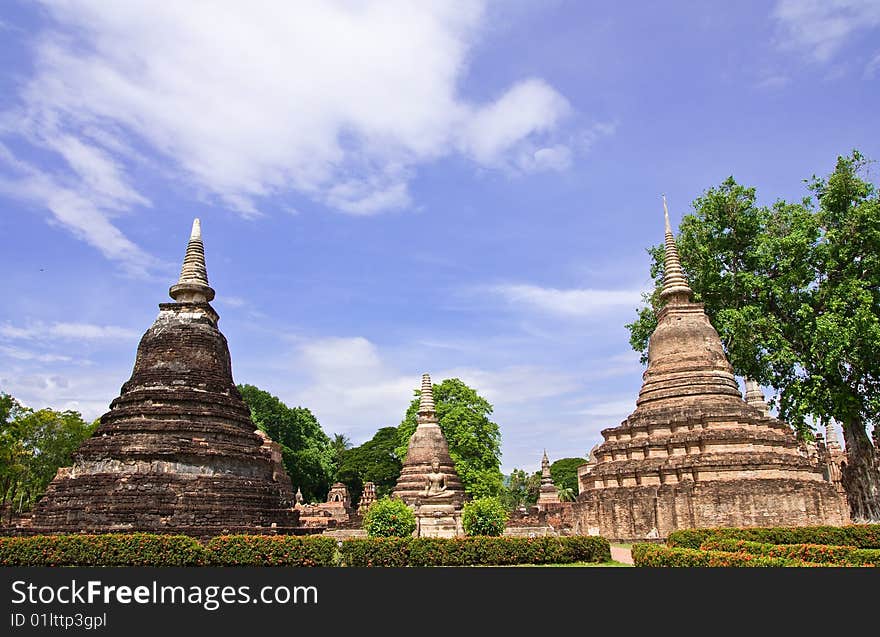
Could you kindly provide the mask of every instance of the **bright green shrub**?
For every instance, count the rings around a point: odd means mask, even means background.
[[[191,566],[203,563],[204,552],[201,544],[195,539],[187,536],[138,533],[117,533],[94,535],[41,535],[21,537],[0,537],[0,566]]]
[[[364,516],[363,523],[363,528],[371,538],[384,537],[410,537],[417,527],[414,512],[401,500],[396,498],[384,497],[371,504]]]
[[[212,538],[205,547],[207,564],[218,566],[276,566],[299,567],[325,567],[334,566],[337,546],[333,538],[316,535],[303,537],[288,536],[232,535]]]
[[[494,497],[484,497],[465,503],[462,512],[462,523],[465,533],[470,536],[500,536],[503,532],[508,519],[508,513],[500,501]]]
[[[846,546],[869,549],[880,549],[880,524],[872,525],[851,525],[839,527],[827,526],[803,527],[739,528],[691,529],[675,531],[668,535],[667,546],[698,549],[707,539],[737,539],[770,544],[812,544]]]

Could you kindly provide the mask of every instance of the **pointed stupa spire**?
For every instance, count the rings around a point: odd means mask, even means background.
[[[692,291],[684,275],[671,227],[665,195],[663,195],[663,203],[665,219],[665,247],[664,270],[664,283],[660,295],[661,300],[665,302],[676,300],[683,302],[689,302],[692,297]]]
[[[465,492],[448,449],[448,444],[436,416],[433,395],[433,385],[429,374],[424,373],[422,380],[416,428],[409,440],[401,471],[392,493],[393,497],[400,498],[409,505],[452,503],[459,509],[465,497]],[[439,473],[444,474],[447,488],[440,493],[429,493],[432,477]]]
[[[174,300],[181,303],[186,302],[203,303],[210,302],[215,296],[214,290],[209,286],[205,262],[204,248],[201,236],[200,220],[195,217],[193,224],[190,238],[187,247],[179,279],[177,283],[170,288],[169,293]]]
[[[745,378],[745,400],[747,404],[761,410],[764,415],[769,415],[769,407],[766,402],[764,395],[758,383],[754,380],[749,378]]]
[[[539,489],[539,495],[537,503],[539,507],[546,504],[559,502],[558,492],[553,482],[550,468],[550,464],[545,448],[542,459],[542,470],[541,481]]]
[[[825,425],[826,435],[825,434],[826,446],[829,450],[841,450],[841,446],[833,422],[829,420]]]
[[[423,373],[422,378],[418,416],[417,422],[420,424],[427,423],[439,423],[436,415],[433,394],[433,386],[429,373]]]
[[[543,453],[542,462],[542,475],[541,484],[552,484],[552,477],[550,469],[550,462],[545,449]]]

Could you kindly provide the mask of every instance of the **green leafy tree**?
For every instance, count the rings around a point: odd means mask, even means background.
[[[349,438],[343,434],[334,434],[330,444],[333,456],[333,463],[337,470],[341,466],[345,453],[352,448],[352,444]]]
[[[523,507],[527,508],[536,504],[539,494],[541,478],[540,471],[530,474],[516,467],[506,479],[500,497],[502,503],[509,512]]]
[[[577,468],[586,463],[586,459],[581,458],[572,457],[559,459],[553,462],[550,467],[551,475],[554,484],[571,490],[576,494],[578,490]]]
[[[385,427],[378,430],[373,438],[359,446],[349,449],[344,453],[335,478],[347,485],[353,502],[359,502],[364,483],[370,481],[376,485],[377,499],[391,494],[402,469],[402,462],[396,454],[398,440],[397,427]]]
[[[18,510],[28,510],[42,495],[60,467],[71,465],[73,452],[94,432],[97,422],[86,423],[79,412],[47,409],[34,410],[23,406],[8,394],[0,394],[0,479],[0,505],[9,506],[9,515]]]
[[[877,451],[867,432],[870,424],[876,428],[880,411],[880,204],[877,188],[865,178],[866,159],[856,151],[838,160],[830,176],[807,180],[808,196],[796,204],[779,200],[771,206],[757,206],[755,189],[741,186],[732,177],[693,201],[694,212],[682,218],[677,239],[682,262],[697,301],[703,302],[736,373],[777,389],[779,416],[791,424],[802,438],[810,438],[812,422],[826,423],[833,418],[842,424],[848,454],[842,477],[854,521],[880,521],[880,470]],[[653,259],[651,270],[657,285],[630,328],[632,346],[645,357],[648,339],[656,323],[663,269],[661,245],[650,249]]]
[[[295,488],[300,488],[305,501],[323,501],[329,490],[334,472],[333,453],[329,439],[310,410],[303,407],[289,407],[273,395],[252,385],[239,385],[238,389],[251,412],[251,416],[256,426],[281,446],[283,464]]]
[[[369,537],[410,537],[416,528],[415,513],[401,500],[385,496],[371,504],[364,516],[363,527]]]
[[[433,385],[433,391],[436,411],[440,426],[448,443],[450,455],[466,492],[473,497],[495,496],[501,493],[503,487],[500,466],[500,431],[498,425],[489,419],[493,409],[492,405],[474,390],[456,377]],[[419,402],[418,391],[398,429],[397,457],[405,458],[408,443],[417,425],[417,415]]]
[[[558,499],[562,502],[570,502],[576,500],[576,492],[569,487],[558,485],[553,485],[556,487]]]
[[[466,534],[470,536],[499,536],[503,533],[508,517],[505,507],[497,497],[483,497],[465,503],[462,512],[462,525]]]

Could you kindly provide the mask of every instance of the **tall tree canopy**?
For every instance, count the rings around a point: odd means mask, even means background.
[[[857,151],[838,159],[832,174],[807,180],[808,196],[799,202],[776,201],[772,206],[757,206],[755,189],[742,186],[731,177],[693,202],[694,212],[682,218],[677,239],[682,263],[697,300],[704,303],[706,311],[721,338],[735,372],[778,390],[778,413],[804,437],[810,436],[811,422],[839,421],[843,428],[848,455],[843,477],[854,521],[880,521],[880,466],[867,427],[877,425],[880,414],[880,202],[876,186],[866,179],[867,160]],[[663,271],[662,245],[648,249],[654,259],[650,270],[657,286],[629,328],[633,347],[645,356],[649,337],[655,326]]]
[[[94,431],[98,421],[89,424],[83,420],[80,413],[75,411],[57,411],[50,409],[35,410],[21,405],[16,399],[6,393],[0,393],[0,506],[9,505],[9,514],[19,509],[28,510],[42,495],[59,468],[72,464],[72,454]]]
[[[514,468],[509,476],[505,476],[500,498],[502,503],[509,512],[523,507],[527,508],[536,504],[540,493],[541,475],[540,471],[529,474],[522,469]]]
[[[473,389],[457,378],[452,378],[433,385],[435,406],[441,429],[448,443],[450,454],[466,492],[473,497],[496,496],[502,491],[502,475],[500,469],[500,433],[498,425],[489,419],[494,407]],[[416,428],[419,400],[418,391],[398,429],[397,457],[404,458],[409,440]]]
[[[341,465],[343,459],[346,452],[352,448],[352,444],[349,438],[343,434],[334,434],[330,444],[333,456],[333,460],[334,466],[337,471]]]
[[[378,430],[372,439],[359,446],[346,450],[341,456],[341,460],[335,479],[345,483],[349,490],[353,503],[359,502],[364,483],[370,481],[375,484],[377,499],[391,494],[402,469],[402,463],[396,452],[398,441],[397,427],[385,427]]]
[[[550,467],[551,475],[554,484],[559,487],[572,490],[574,494],[578,493],[577,467],[586,463],[586,459],[573,457],[559,459],[553,462]]]
[[[330,440],[310,410],[303,407],[289,407],[273,395],[252,385],[239,385],[238,389],[251,412],[251,416],[256,426],[281,446],[283,464],[295,487],[301,489],[305,501],[323,501],[329,490],[334,471],[334,458]]]

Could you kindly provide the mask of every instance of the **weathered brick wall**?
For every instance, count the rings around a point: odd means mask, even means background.
[[[516,510],[511,514],[506,527],[511,530],[511,534],[519,534],[513,529],[544,528],[551,528],[558,531],[572,529],[575,521],[572,502],[558,502],[530,507],[525,513]]]
[[[598,534],[613,540],[625,541],[664,538],[672,531],[685,528],[832,525],[848,524],[849,518],[845,503],[830,483],[816,483],[797,480],[778,479],[696,482],[686,481],[673,485],[605,488],[586,491],[580,495],[573,507],[573,527],[577,534]]]

